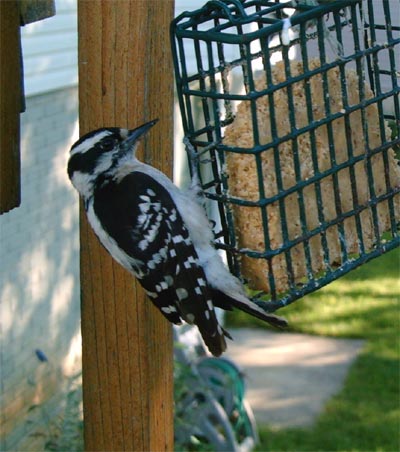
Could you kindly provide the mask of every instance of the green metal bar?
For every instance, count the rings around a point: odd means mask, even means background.
[[[184,38],[200,39],[204,41],[216,41],[229,44],[243,44],[248,43],[257,39],[262,39],[280,32],[282,29],[282,20],[278,19],[274,22],[263,28],[251,33],[241,34],[234,34],[224,33],[222,30],[232,26],[228,23],[223,25],[216,30],[212,29],[208,29],[204,31],[190,29],[197,20],[208,20],[213,17],[212,13],[207,15],[204,10],[199,10],[191,14],[191,19],[185,23],[182,21],[190,16],[184,13],[174,20],[175,33],[177,37]],[[326,4],[315,7],[304,7],[304,12],[294,16],[292,19],[292,27],[301,23],[321,17],[331,12],[337,12],[354,3],[358,3],[363,0],[334,0]],[[259,21],[259,14],[249,14],[239,23],[246,24]],[[278,4],[276,11],[290,5]]]
[[[261,215],[263,227],[263,232],[265,248],[266,252],[271,252],[271,237],[269,229],[267,207],[268,201],[266,197],[263,181],[258,178],[260,194],[260,199],[265,201],[265,205],[260,205],[261,211]],[[272,84],[270,60],[270,56],[268,42],[264,40],[260,42],[262,50],[265,56],[263,59],[263,64],[266,75],[266,82],[267,86]],[[268,283],[271,294],[273,298],[277,297],[275,280],[272,262],[272,259],[267,259],[268,275]],[[276,124],[273,120],[271,123],[271,130],[274,135],[277,135]],[[269,95],[269,103],[274,102],[271,92]],[[257,167],[258,171],[261,164],[260,159],[258,159]],[[254,145],[258,140],[258,133],[254,138]],[[256,127],[258,132],[258,122],[256,122],[253,127]]]
[[[335,141],[331,120],[326,124],[329,146],[329,150],[331,166],[332,169],[336,169],[337,171],[332,172],[332,176],[334,191],[334,197],[336,214],[340,218],[343,214],[340,196],[340,191],[338,179],[338,173],[340,169],[340,165],[337,164],[336,157]],[[323,98],[324,102],[325,116],[328,118],[332,118],[328,84],[327,72],[326,71],[322,73],[323,90],[324,94]],[[338,222],[338,234],[340,245],[342,262],[346,261],[348,257],[345,235],[344,224],[343,222]],[[322,33],[318,34],[318,44],[321,66],[323,66],[327,63],[325,45]],[[304,52],[303,60],[308,60],[308,55]]]
[[[351,132],[350,113],[351,108],[348,101],[347,88],[347,81],[345,69],[345,64],[339,65],[341,88],[341,94],[344,112],[344,120],[348,158],[356,163],[353,148]],[[355,175],[355,164],[349,166],[349,171],[350,181],[353,203],[353,209],[355,213],[354,217],[356,226],[357,237],[359,252],[362,255],[365,251],[364,239],[363,235],[361,217],[357,211],[357,207],[359,204],[357,182]],[[364,80],[362,76],[363,72],[359,71],[359,85],[360,101],[355,112],[360,108],[363,124],[365,124],[365,120],[363,104],[365,103],[365,93]],[[336,27],[338,39],[342,42],[343,40],[341,27],[337,28]],[[336,26],[338,26],[338,18],[335,17]],[[356,23],[351,25],[356,27]],[[367,137],[365,137],[366,141],[367,143]]]
[[[374,199],[376,195],[375,190],[374,178],[371,161],[370,153],[372,149],[369,143],[368,136],[368,123],[364,118],[364,137],[367,146],[366,153],[366,168],[368,180],[368,185],[370,192],[370,196]],[[379,68],[377,54],[377,52],[372,54],[373,67],[376,75],[374,82],[375,92],[378,96],[382,93],[379,75]],[[373,208],[372,211],[375,239],[379,245],[381,240],[380,236],[378,215],[377,208]],[[384,117],[383,114],[382,101],[378,100],[376,103],[378,110],[378,115],[380,118],[380,131],[381,141],[385,142],[385,127],[382,123]],[[371,43],[376,43],[376,35],[374,26],[370,26],[371,39]],[[370,24],[373,24],[374,20],[372,14],[373,8],[372,5],[368,12]],[[385,159],[384,164],[385,166]]]
[[[221,183],[224,191],[226,192],[228,188],[227,179],[226,175],[222,175],[221,166],[225,165],[225,159],[223,153],[218,153],[218,157],[220,161],[220,166],[218,166],[217,157],[214,146],[209,149],[211,160],[211,165],[213,178],[210,184],[217,194],[222,194]],[[225,230],[224,237],[229,243],[236,244],[235,229],[233,223],[233,214],[224,208],[223,204],[219,202],[218,205],[218,209],[223,218],[222,223],[222,230]],[[220,142],[222,138],[221,135],[220,112],[218,103],[218,99],[212,99],[213,125],[208,134],[210,142]],[[212,43],[206,43],[207,47],[208,62],[209,68],[214,68],[214,59]],[[235,267],[236,274],[240,273],[239,262],[234,260],[231,255],[227,255],[227,260],[230,265]],[[214,93],[218,91],[215,75],[214,73],[209,79],[210,83],[210,91]],[[217,47],[219,59],[222,57],[222,49]],[[226,82],[222,81],[221,84],[226,86]],[[207,124],[210,124],[210,118],[208,118]],[[226,214],[228,217],[227,221],[224,219]]]
[[[186,62],[182,39],[178,39],[178,47],[175,47],[175,50],[180,56],[181,65],[175,64],[176,84],[177,88],[177,95],[179,103],[183,125],[185,131],[192,129],[193,131],[193,123],[188,124],[187,120],[187,116],[190,115],[191,109],[187,109],[186,106],[187,102],[186,101],[190,95],[184,92],[184,87],[183,80],[188,80],[188,75],[186,66]],[[171,42],[176,43],[175,39],[172,35],[172,29],[171,31]],[[177,57],[174,58],[175,62],[177,62]]]
[[[283,184],[279,148],[278,146],[274,146],[272,150],[274,158],[274,162],[277,190],[279,194],[285,192]],[[287,221],[284,198],[277,198],[278,201],[282,239],[284,243],[289,242],[289,234],[287,225]],[[278,136],[278,125],[276,119],[276,114],[273,95],[272,92],[268,95],[269,99],[270,123],[272,141],[276,140]],[[285,251],[285,260],[288,276],[289,287],[294,288],[294,274],[289,251]],[[270,65],[270,59],[266,60],[267,68],[266,74],[267,76],[267,86],[273,85],[272,74],[272,69]],[[262,224],[265,230],[266,225]],[[260,175],[258,172],[258,177],[260,180]],[[259,180],[259,184],[264,184]],[[254,121],[253,126],[254,128]]]
[[[246,64],[244,67],[244,80],[246,92],[250,93],[255,91],[255,87],[251,62],[251,53],[250,42],[245,45],[241,45],[241,53],[246,59]],[[260,146],[260,140],[258,123],[256,99],[249,98],[252,121],[253,142],[254,146]],[[258,188],[260,199],[265,199],[265,192],[263,176],[262,159],[261,154],[254,154],[255,160],[257,179]],[[266,205],[260,207],[263,231],[265,251],[271,250],[271,246],[267,212]],[[276,290],[275,278],[273,272],[273,268],[271,260],[267,260],[268,264],[268,280],[271,293],[275,296]],[[287,268],[289,275],[294,275],[291,266]],[[290,260],[287,256],[286,261],[291,265]]]
[[[386,36],[389,43],[393,41],[392,29],[391,28],[392,21],[391,17],[389,4],[387,0],[383,0],[383,5],[385,21],[388,25],[386,29]],[[390,172],[389,167],[388,154],[385,150],[383,153],[385,175],[386,189],[388,191],[390,191]],[[395,221],[395,209],[393,199],[389,199],[388,204],[392,234],[394,234],[397,229]],[[395,72],[391,74],[392,87],[393,85],[394,87],[397,83],[394,61],[394,51],[393,47],[388,47],[390,63]],[[381,135],[383,142],[386,141],[385,130],[383,105],[378,103],[378,108],[381,107],[382,116],[380,119],[380,127]],[[397,97],[397,106],[399,105],[399,101]],[[379,69],[381,74],[383,72]],[[395,99],[392,100],[395,102]],[[396,116],[399,118],[400,116]]]
[[[359,256],[346,262],[339,268],[329,273],[322,279],[308,281],[299,289],[283,294],[280,299],[270,297],[266,294],[265,298],[270,300],[265,303],[264,307],[267,311],[272,312],[288,305],[310,293],[325,286],[360,266],[400,246],[400,238],[398,237],[389,242],[383,243],[372,251]]]
[[[205,84],[206,77],[203,76],[204,72],[203,62],[201,49],[199,40],[195,38],[194,43],[194,48],[196,59],[198,72],[201,76],[199,79],[199,87],[202,92],[207,92],[206,82]],[[208,141],[213,141],[211,131],[209,127],[210,123],[210,115],[207,97],[199,98],[201,102],[204,123],[207,128],[207,137]],[[212,73],[206,79],[212,79]],[[211,63],[210,68],[214,67]]]
[[[301,170],[301,166],[299,156],[299,151],[297,137],[291,140],[292,145],[294,172],[295,172],[296,184],[302,183]],[[292,131],[297,129],[295,113],[296,110],[293,97],[292,86],[290,83],[287,88],[288,109],[290,126]],[[304,203],[304,194],[302,189],[298,189],[296,192],[297,196],[297,201],[299,209],[300,220],[303,236],[306,234],[307,228],[307,222]],[[303,240],[303,247],[305,255],[306,266],[306,270],[309,279],[313,279],[313,274],[311,260],[311,255],[309,241]],[[286,79],[291,80],[292,78],[291,74],[288,50],[286,46],[283,49],[283,55],[284,67]],[[309,85],[305,84],[306,88]]]
[[[307,234],[307,220],[304,197],[304,191],[300,188],[297,192],[297,198],[299,209],[301,227],[303,236]],[[299,156],[299,152],[297,139],[292,140],[294,165],[295,170],[296,184],[300,184],[302,182],[301,167]],[[310,248],[310,244],[308,240],[303,240],[303,246],[306,263],[306,268],[308,279],[313,279],[312,261]],[[304,56],[307,60],[306,31],[306,24],[300,24],[300,47],[302,54],[304,65]],[[295,109],[292,97],[290,94],[289,99],[289,112],[291,116],[290,121],[293,125],[292,130],[297,130],[298,126],[295,121]],[[289,66],[286,59],[285,62],[286,78],[292,78],[290,71],[290,64]]]

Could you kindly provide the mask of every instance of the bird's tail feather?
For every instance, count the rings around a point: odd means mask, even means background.
[[[182,302],[178,303],[179,315],[188,323],[197,325],[199,331],[207,347],[212,354],[217,357],[227,350],[227,346],[225,338],[227,337],[231,339],[231,337],[220,325],[213,306],[205,303],[203,305],[200,303],[193,303],[189,305],[188,303]]]
[[[288,324],[286,319],[267,312],[255,303],[240,293],[234,295],[232,294],[227,294],[213,288],[214,295],[213,300],[214,305],[225,310],[232,310],[233,307],[241,310],[251,315],[269,323],[274,326],[280,328],[285,328]]]
[[[201,327],[198,324],[199,330],[206,345],[208,349],[212,354],[214,356],[219,357],[222,353],[226,351],[227,347],[225,337],[232,339],[228,332],[221,327],[219,327],[221,331],[216,331],[213,335],[208,331],[206,332],[202,331]]]

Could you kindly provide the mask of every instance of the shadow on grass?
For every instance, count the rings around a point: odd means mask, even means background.
[[[354,303],[345,310],[335,310],[335,306],[327,306],[323,313],[313,316],[304,315],[301,319],[302,309],[307,310],[307,305],[296,311],[290,319],[288,331],[304,332],[311,334],[319,334],[337,336],[351,338],[370,338],[373,336],[379,335],[388,328],[392,330],[394,325],[399,327],[399,304],[389,296],[374,297],[377,303],[373,306],[369,303],[364,306],[361,298],[358,303]],[[393,326],[389,324],[392,322]]]
[[[293,331],[314,334],[353,338],[367,338],[376,325],[379,331],[386,324],[389,316],[395,323],[398,318],[396,305],[399,300],[399,290],[396,285],[399,275],[399,250],[393,250],[344,276],[337,281],[315,292],[308,295],[288,306],[276,312],[289,320],[289,332]],[[264,322],[254,318],[240,311],[226,312],[226,323],[228,327],[248,327],[269,328]],[[384,288],[379,284],[380,280],[385,280]],[[341,328],[334,328],[339,323]]]
[[[400,249],[395,249],[379,257],[372,260],[346,275],[343,279],[357,280],[374,279],[378,279],[391,277],[396,278],[399,276],[400,260]]]

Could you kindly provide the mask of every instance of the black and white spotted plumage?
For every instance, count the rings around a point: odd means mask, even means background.
[[[156,122],[152,121],[131,131],[117,128],[100,129],[84,136],[72,146],[68,166],[69,176],[73,184],[83,198],[89,221],[100,241],[114,259],[136,276],[154,304],[170,322],[177,324],[182,320],[197,325],[203,338],[211,353],[218,356],[226,349],[225,337],[231,337],[218,323],[214,306],[230,309],[236,307],[278,326],[285,326],[285,320],[268,313],[247,298],[240,282],[230,274],[212,244],[213,235],[203,208],[196,200],[197,191],[195,187],[187,192],[180,191],[163,173],[137,160],[135,154],[139,138]]]

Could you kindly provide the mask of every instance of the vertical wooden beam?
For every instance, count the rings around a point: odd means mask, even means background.
[[[17,0],[0,1],[0,214],[8,211],[20,205],[20,114],[23,94],[20,39],[19,4]]]
[[[81,257],[83,376],[85,434],[85,450],[101,451],[173,451],[173,373],[172,331],[170,326],[146,298],[141,288],[127,272],[114,262],[99,244],[87,223],[85,215],[81,207]],[[79,90],[81,134],[102,126],[135,127],[153,118],[160,118],[159,123],[151,131],[145,141],[144,152],[147,161],[168,174],[172,171],[173,115],[173,88],[172,67],[168,41],[169,24],[173,16],[173,0],[98,0],[92,1],[78,0],[79,47]]]

